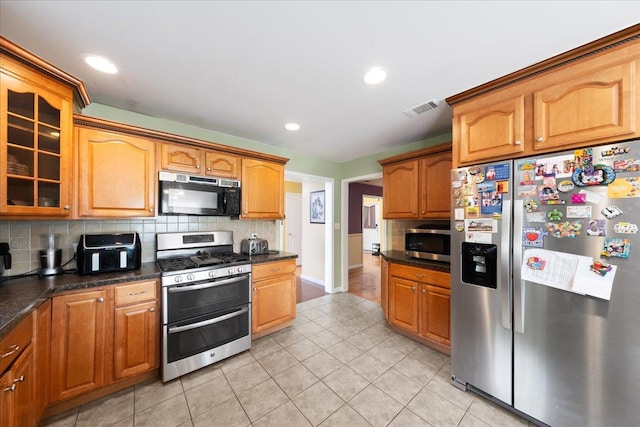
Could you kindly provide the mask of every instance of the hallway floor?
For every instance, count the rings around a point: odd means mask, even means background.
[[[212,426],[230,427],[261,426],[295,427],[310,426],[409,426],[413,427],[428,426],[528,426],[527,421],[472,393],[461,391],[451,385],[449,357],[397,334],[388,328],[379,305],[349,293],[337,293],[316,298],[297,305],[298,314],[293,326],[253,342],[251,350],[165,384],[157,380],[140,384],[48,420],[44,425],[53,426],[189,427]]]
[[[370,252],[363,252],[363,267],[354,268],[349,270],[349,293],[374,302],[380,305],[381,299],[381,294],[380,269],[381,257],[372,255]]]

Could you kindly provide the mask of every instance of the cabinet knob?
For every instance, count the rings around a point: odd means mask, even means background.
[[[517,145],[521,145],[522,143],[522,141],[521,140],[518,140],[514,141],[514,144]]]
[[[209,166],[207,169],[207,171],[211,171],[212,170]]]
[[[64,205],[63,209],[65,210],[69,210],[71,209],[70,205]]]
[[[154,212],[154,208],[152,207],[150,207],[149,210],[149,212]]]
[[[153,307],[148,310],[151,312],[155,312],[155,307]]]
[[[5,392],[11,392],[15,391],[16,387],[15,383],[14,385],[13,383],[12,385],[4,389]]]
[[[104,302],[104,298],[103,297],[99,297],[98,299],[97,297],[97,302],[100,303]]]
[[[416,289],[415,285],[413,288],[412,286],[412,290],[415,291]]]
[[[419,278],[423,278],[424,276],[424,274],[416,273],[415,272],[415,276]]]
[[[255,287],[251,290],[253,290],[253,292],[257,292],[257,288]]]
[[[541,136],[537,137],[536,140],[537,142],[541,142],[544,141],[544,138]]]
[[[196,165],[196,169],[200,169],[200,165]]]
[[[426,293],[426,289],[422,289],[422,292],[425,293]]]

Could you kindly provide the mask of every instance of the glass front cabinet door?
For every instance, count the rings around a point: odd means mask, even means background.
[[[73,89],[53,79],[47,77],[2,55],[0,59],[1,68],[0,83],[0,163],[0,215],[52,216],[71,216],[71,184]]]

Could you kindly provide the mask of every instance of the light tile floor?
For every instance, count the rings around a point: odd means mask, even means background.
[[[42,424],[49,426],[126,426],[181,427],[219,426],[223,427],[266,426],[290,427],[307,426],[394,426],[465,426],[528,426],[527,421],[470,392],[462,392],[451,385],[449,357],[397,334],[387,327],[379,305],[348,293],[337,293],[297,304],[297,317],[292,327],[255,341],[249,351],[165,384],[155,381],[140,384],[47,420]]]

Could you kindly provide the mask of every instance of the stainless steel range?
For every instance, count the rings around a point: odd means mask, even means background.
[[[162,273],[162,314],[163,318],[162,379],[165,382],[249,349],[251,345],[251,266],[249,256],[233,253],[233,233],[229,231],[162,233],[157,234],[157,263]]]

